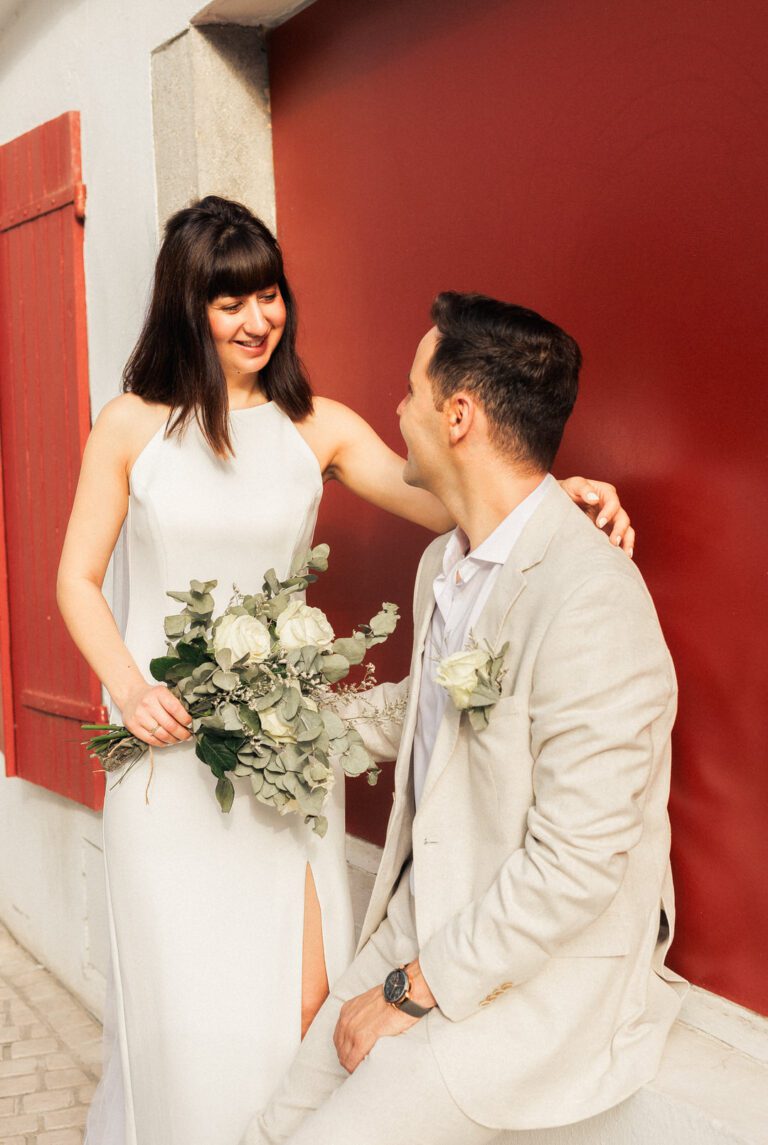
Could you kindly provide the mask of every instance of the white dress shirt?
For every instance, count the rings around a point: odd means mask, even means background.
[[[468,538],[457,526],[445,549],[442,571],[435,579],[433,587],[436,602],[425,646],[413,751],[414,788],[416,809],[420,801],[437,735],[449,698],[447,692],[436,681],[436,670],[441,660],[465,647],[473,625],[481,613],[502,567],[509,557],[525,526],[537,509],[555,478],[550,473],[496,528],[473,552],[468,552]]]

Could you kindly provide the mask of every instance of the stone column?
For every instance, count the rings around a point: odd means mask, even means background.
[[[271,228],[275,228],[275,197],[268,73],[264,34],[262,28],[228,25],[189,26],[183,33],[156,49],[152,55],[152,91],[158,222],[161,229],[170,213],[209,193],[241,200]]]

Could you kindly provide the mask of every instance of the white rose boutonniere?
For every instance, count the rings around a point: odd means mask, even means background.
[[[334,631],[320,608],[311,607],[300,601],[292,601],[279,615],[276,622],[276,632],[283,648],[289,650],[312,646],[322,649],[328,647],[334,640]]]
[[[444,658],[437,667],[436,680],[448,693],[456,708],[461,711],[467,711],[470,722],[476,731],[482,731],[488,724],[491,709],[501,696],[501,682],[504,674],[503,663],[508,647],[506,642],[497,654],[489,648],[472,647]]]

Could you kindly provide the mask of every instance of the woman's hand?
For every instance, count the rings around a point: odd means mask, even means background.
[[[123,723],[134,736],[152,746],[165,746],[182,742],[191,737],[189,713],[165,685],[151,686],[145,682],[130,694],[122,709]]]
[[[574,476],[560,482],[562,488],[581,509],[586,512],[600,529],[606,529],[612,544],[619,546],[632,558],[635,544],[635,530],[631,527],[629,515],[621,506],[615,486],[610,483]]]

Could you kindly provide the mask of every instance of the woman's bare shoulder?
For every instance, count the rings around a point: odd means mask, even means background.
[[[361,416],[348,406],[338,400],[318,395],[314,395],[313,400],[314,411],[309,420],[320,428],[336,429],[343,431],[356,428],[361,428],[367,424]]]
[[[108,401],[101,409],[95,424],[103,426],[107,429],[126,430],[136,425],[162,424],[168,417],[170,411],[168,406],[159,403],[149,402],[135,394],[128,392],[119,395]]]
[[[94,424],[91,436],[93,445],[106,447],[130,469],[132,462],[161,426],[167,422],[170,411],[164,404],[148,402],[133,393],[123,393],[107,402],[100,411]]]

